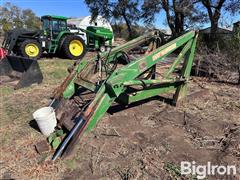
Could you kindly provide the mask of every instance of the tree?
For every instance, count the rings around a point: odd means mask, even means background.
[[[236,84],[240,85],[240,50],[239,52],[240,46],[240,28],[237,28],[234,33],[232,37],[227,43],[227,47],[228,59],[230,59],[231,63],[236,70],[237,68],[238,74],[238,83]]]
[[[157,0],[155,1],[145,0],[143,5],[142,8],[143,13],[142,16],[145,21],[145,23],[152,23],[154,20],[156,15],[162,10],[164,10],[166,17],[167,23],[171,30],[173,36],[176,36],[180,34],[187,29],[193,27],[188,25],[195,25],[198,23],[202,23],[206,22],[206,17],[204,13],[196,6],[198,2],[197,0],[196,1],[182,0]]]
[[[0,6],[1,9],[0,14],[0,23],[1,21],[3,31],[6,31],[12,28],[13,28],[14,25],[18,26],[16,27],[20,26],[20,19],[19,21],[20,15],[20,9],[16,6],[15,6],[8,2],[9,3],[6,3],[2,6]]]
[[[39,17],[36,16],[34,12],[30,9],[26,9],[22,11],[22,20],[25,28],[30,29],[39,29],[41,25],[41,21]]]
[[[217,33],[216,32],[218,27],[219,19],[220,19],[222,10],[228,11],[233,15],[238,12],[239,14],[240,10],[240,1],[238,0],[201,0],[201,1],[203,5],[206,9],[208,14],[211,25],[211,34]]]
[[[223,5],[226,0],[220,0],[214,4],[213,3],[211,0],[202,0],[202,2],[204,6],[207,10],[211,24],[211,34],[215,33],[217,30],[218,26],[218,22],[220,18],[221,12],[221,8],[222,10]]]
[[[85,2],[89,8],[92,15],[92,20],[93,20],[99,15],[103,16],[104,17],[109,20],[114,19],[114,20],[119,22],[123,21],[126,23],[130,39],[133,35],[132,25],[137,24],[137,23],[140,19],[140,13],[141,13],[138,7],[139,7],[139,0],[120,0],[116,1],[106,0],[85,0]]]
[[[28,9],[22,10],[18,7],[8,2],[1,6],[0,7],[0,24],[2,25],[2,29],[3,31],[7,31],[14,28],[20,28],[25,27],[31,29],[39,29],[40,27],[40,18],[38,18],[32,10]]]

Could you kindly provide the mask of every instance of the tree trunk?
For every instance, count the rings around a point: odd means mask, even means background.
[[[209,18],[211,22],[211,35],[214,35],[214,32],[215,34],[218,28],[218,22],[220,18],[221,12],[222,7],[226,0],[219,0],[215,6],[211,4],[211,1],[209,0],[202,0],[203,5],[204,5],[208,12]],[[213,12],[212,7],[214,7],[214,11]]]
[[[174,24],[169,21],[168,20],[168,24],[172,32],[172,36],[175,37],[177,33],[176,34],[176,30]]]
[[[180,22],[181,26],[180,24],[180,31],[183,32],[184,30],[184,24],[185,16],[182,12],[180,16],[181,17]]]
[[[214,19],[212,20],[211,21],[211,26],[210,33],[210,37],[209,37],[211,42],[215,42],[217,38],[217,37],[216,33],[218,29],[218,20]]]
[[[238,76],[239,74],[238,81],[238,85],[240,85],[240,65],[238,65]]]
[[[178,6],[176,0],[173,0],[173,4],[174,18],[175,18],[174,20],[175,36],[178,36],[180,34],[184,31],[184,16],[183,12],[179,11],[180,10],[176,7]],[[182,1],[179,2],[182,3]]]
[[[172,34],[175,38],[176,34],[176,30],[174,24],[171,19],[169,12],[166,12],[167,16],[167,21],[170,28],[172,32]]]
[[[175,27],[176,35],[177,35],[181,34],[184,30],[184,15],[181,13],[175,12]]]
[[[123,17],[127,26],[128,32],[129,34],[129,38],[132,38],[133,36],[131,25],[131,24],[127,17],[125,13],[123,11]]]
[[[211,22],[211,34],[215,34],[217,32],[219,19],[220,19],[220,15],[221,15],[219,11],[215,10],[215,11],[214,15],[210,18]]]
[[[175,22],[174,20],[176,34],[178,34],[180,30],[180,22],[179,13],[175,12]]]

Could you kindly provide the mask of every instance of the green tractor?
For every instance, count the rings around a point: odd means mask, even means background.
[[[6,33],[2,48],[9,54],[14,54],[16,55],[33,59],[39,59],[45,50],[48,54],[60,55],[65,58],[70,59],[78,59],[82,58],[85,54],[87,50],[86,44],[85,44],[84,40],[80,37],[78,33],[74,33],[69,31],[67,24],[67,18],[60,16],[53,16],[47,15],[41,17],[42,25],[42,30],[36,30],[18,29],[14,29]]]

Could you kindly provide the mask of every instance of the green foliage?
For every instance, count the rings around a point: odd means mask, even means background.
[[[229,62],[235,67],[234,70],[240,63],[240,50],[239,52],[240,46],[240,31],[238,31],[228,36],[218,36],[217,41],[216,39],[217,45],[217,46],[222,53],[226,54],[229,59]]]
[[[136,25],[132,26],[132,28],[133,34],[131,38],[129,38],[127,26],[126,24],[114,24],[116,25],[112,25],[112,26],[114,33],[115,37],[122,38],[126,40],[129,40],[140,36],[145,33],[148,29],[145,27]]]
[[[57,149],[60,144],[61,144],[62,140],[66,134],[65,132],[64,134],[64,131],[60,129],[61,130],[58,130],[52,133],[48,138],[48,143],[52,145],[51,146],[54,148],[52,149]]]
[[[167,171],[175,176],[176,176],[180,177],[181,176],[181,172],[180,167],[171,163],[166,163],[165,168]]]
[[[63,136],[64,135],[64,131],[61,129],[62,130],[58,130],[56,133],[57,136]]]
[[[163,11],[166,15],[166,21],[168,25],[172,32],[173,36],[176,36],[187,30],[197,26],[198,27],[200,26],[207,21],[207,18],[206,13],[203,12],[201,8],[199,8],[199,2],[183,0],[171,0],[173,1],[167,0],[169,1],[163,0],[155,0],[157,1],[144,0],[144,2],[142,6],[142,17],[145,23],[148,24],[152,24],[159,16],[159,12]]]
[[[48,138],[48,142],[50,145],[57,136],[55,132],[51,134],[50,135]]]
[[[181,175],[181,168],[178,166],[174,164],[167,162],[164,167],[166,171],[168,171],[173,179],[177,179],[181,178],[182,179],[197,180],[197,177],[190,174],[188,177]]]
[[[232,37],[226,40],[225,46],[224,50],[225,48],[225,53],[227,53],[230,60],[230,61],[234,67],[233,68],[238,70],[239,72],[239,84],[240,82],[240,53],[239,48],[240,50],[240,29],[238,29],[232,36]]]
[[[67,167],[71,170],[76,169],[77,165],[76,161],[74,160],[66,160],[65,163]]]
[[[41,25],[41,21],[39,17],[37,17],[33,11],[29,9],[26,9],[22,11],[23,18],[22,16],[22,18],[24,26],[28,29],[39,29]]]
[[[58,147],[61,143],[61,138],[60,137],[56,137],[51,144],[52,144],[53,149],[57,149]]]
[[[0,24],[3,26],[0,26],[1,30],[5,32],[11,29],[16,28],[38,29],[40,28],[41,22],[39,17],[37,17],[33,11],[29,9],[21,9],[15,5],[14,5],[9,2],[6,3],[2,5],[4,6],[0,6]]]
[[[199,38],[198,39],[198,48],[197,50],[198,54],[197,63],[201,70],[202,69],[203,69],[210,74],[214,74],[215,78],[216,78],[222,81],[226,81],[227,82],[232,73],[238,73],[238,80],[237,84],[240,84],[240,50],[239,52],[240,46],[240,30],[239,30],[234,31],[234,32],[226,34],[222,33],[223,34],[217,33],[219,34],[211,34],[211,36],[208,34],[200,34]],[[235,81],[234,79],[234,83],[236,83]]]
[[[10,95],[14,93],[14,89],[10,87],[5,86],[1,86],[3,87],[0,87],[0,91],[2,96],[6,96]]]

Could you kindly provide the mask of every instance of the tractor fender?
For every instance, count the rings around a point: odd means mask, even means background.
[[[68,31],[64,31],[60,33],[59,34],[57,38],[58,43],[59,41],[58,50],[57,49],[58,53],[61,49],[64,41],[66,37],[66,36],[71,35],[72,35],[72,33]]]
[[[67,36],[68,35],[63,35],[65,36],[62,36],[59,42],[58,51],[59,53],[62,48],[63,43],[65,39]]]

